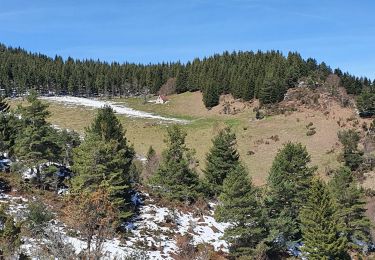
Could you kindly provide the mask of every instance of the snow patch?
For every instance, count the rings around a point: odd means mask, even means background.
[[[133,227],[128,231],[125,241],[116,238],[108,240],[104,243],[103,250],[106,256],[101,259],[121,259],[133,253],[144,251],[149,259],[173,259],[172,254],[177,253],[178,249],[175,239],[177,235],[190,234],[193,238],[194,245],[205,243],[213,246],[217,250],[228,252],[228,244],[221,238],[228,223],[218,223],[211,215],[203,215],[199,217],[195,217],[191,212],[187,213],[165,207],[159,207],[145,194],[134,193],[132,200],[139,204],[145,203],[141,200],[140,195],[145,195],[147,203],[139,208],[139,213],[133,220],[127,224]],[[77,254],[86,249],[87,245],[85,241],[78,237],[69,236],[65,225],[55,219],[50,222],[47,233],[54,234],[62,237],[64,243],[72,245]],[[23,220],[28,200],[22,197],[18,197],[7,194],[0,193],[0,203],[7,203],[9,212],[16,217],[17,221]],[[40,245],[41,241],[24,236],[22,249],[33,257],[33,250],[37,249]]]
[[[143,118],[155,119],[164,121],[177,123],[184,124],[188,123],[190,121],[173,118],[165,117],[146,112],[137,110],[127,107],[123,105],[116,104],[112,102],[93,99],[84,98],[69,96],[53,96],[51,97],[39,97],[42,99],[47,101],[51,101],[58,102],[70,105],[77,105],[89,107],[94,108],[100,108],[106,105],[112,107],[115,112],[119,114],[125,115],[130,117]]]

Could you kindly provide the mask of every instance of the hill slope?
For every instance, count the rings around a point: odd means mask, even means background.
[[[369,119],[360,119],[353,107],[342,107],[336,99],[332,98],[324,91],[315,92],[307,88],[299,88],[298,91],[306,91],[312,95],[318,94],[318,105],[314,106],[303,103],[298,94],[291,100],[282,102],[278,107],[280,111],[288,111],[281,114],[273,113],[261,120],[257,120],[254,108],[258,107],[257,102],[242,102],[234,99],[229,96],[223,96],[221,104],[210,110],[204,108],[201,92],[189,92],[170,96],[170,102],[163,105],[151,103],[144,103],[142,98],[112,99],[115,104],[126,105],[132,108],[164,116],[190,120],[191,122],[183,126],[187,132],[187,144],[196,150],[196,156],[199,162],[199,169],[203,169],[205,164],[205,156],[211,145],[211,139],[221,128],[227,125],[231,126],[237,135],[238,149],[242,160],[250,171],[255,183],[259,185],[264,184],[273,159],[279,148],[286,142],[291,141],[300,142],[307,146],[308,151],[312,157],[312,163],[319,167],[318,171],[322,176],[328,170],[338,165],[337,157],[341,150],[336,133],[341,129],[354,126],[359,129],[363,122],[369,123]],[[122,115],[118,115],[127,130],[126,135],[139,154],[145,155],[150,145],[160,154],[164,148],[164,137],[168,124],[161,123],[157,120],[138,118],[129,118]],[[52,113],[51,122],[60,127],[82,131],[89,123],[95,112],[92,108],[81,106],[74,106],[51,102],[49,108]],[[308,130],[307,125],[312,124],[309,128],[315,128],[316,134],[311,136],[307,135]],[[224,110],[228,107],[237,112],[225,115]],[[20,101],[12,101],[13,105]],[[303,93],[303,97],[309,94]]]

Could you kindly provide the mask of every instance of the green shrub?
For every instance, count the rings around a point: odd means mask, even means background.
[[[27,208],[26,220],[30,229],[31,230],[37,232],[41,232],[47,225],[49,221],[53,219],[53,215],[46,206],[46,205],[39,201],[32,201],[34,202],[30,202]]]

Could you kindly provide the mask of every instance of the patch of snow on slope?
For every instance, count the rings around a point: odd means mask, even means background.
[[[176,235],[190,234],[192,236],[194,244],[210,244],[217,250],[228,252],[228,245],[225,241],[221,239],[225,228],[229,225],[226,223],[218,223],[212,216],[204,215],[200,217],[196,217],[191,213],[186,213],[176,210],[157,206],[149,199],[147,204],[141,207],[139,216],[135,219],[134,224],[135,228],[133,231],[134,238],[131,238],[134,242],[142,238],[146,240],[149,246],[161,248],[164,253],[176,253],[177,249],[176,240],[175,242]]]
[[[140,207],[139,214],[134,218],[132,224],[135,228],[130,231],[125,241],[121,241],[117,238],[107,240],[104,245],[103,250],[107,255],[102,259],[107,259],[124,258],[134,252],[144,251],[150,259],[173,259],[172,254],[177,252],[176,237],[178,235],[188,234],[192,235],[194,244],[210,244],[217,250],[228,251],[228,246],[226,242],[221,239],[224,230],[229,224],[216,222],[212,216],[206,215],[196,217],[191,213],[186,213],[173,209],[158,206],[146,195],[147,203]],[[62,236],[65,243],[72,245],[77,254],[86,248],[86,243],[83,239],[69,236],[65,225],[57,220],[52,220],[46,232],[52,232]],[[9,204],[9,212],[20,219],[25,213],[26,205],[29,201],[25,198],[12,196],[7,194],[0,193],[0,204],[5,202]],[[33,250],[39,247],[38,241],[31,238],[24,237],[25,244],[21,247],[28,253],[32,255]]]
[[[84,98],[69,96],[54,96],[50,97],[41,97],[41,99],[49,101],[60,102],[60,103],[77,105],[90,107],[95,108],[100,108],[107,105],[113,108],[116,113],[129,116],[130,117],[144,118],[155,119],[183,124],[188,123],[188,121],[174,118],[165,117],[146,112],[137,110],[127,107],[123,105],[119,105],[112,102],[104,101],[93,99]]]

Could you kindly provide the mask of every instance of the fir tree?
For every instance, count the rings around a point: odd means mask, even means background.
[[[266,79],[260,91],[259,96],[260,102],[263,104],[267,104],[274,103],[276,99],[275,95],[276,81],[271,79]]]
[[[362,91],[362,92],[357,98],[357,106],[360,113],[360,115],[368,117],[369,116],[373,116],[375,113],[375,93],[374,93],[367,90],[366,91]]]
[[[363,154],[362,152],[358,150],[358,144],[360,140],[360,136],[359,133],[352,129],[348,129],[350,130],[343,130],[338,132],[338,137],[340,141],[343,145],[343,158],[346,166],[350,168],[351,170],[355,170],[359,167],[363,160],[362,156]]]
[[[15,136],[18,131],[15,127],[15,119],[13,114],[9,113],[9,105],[4,101],[2,97],[0,97],[0,154],[3,152],[9,151],[14,144]]]
[[[239,155],[236,148],[236,138],[235,134],[230,131],[232,130],[228,127],[219,132],[219,133],[212,141],[213,145],[206,157],[206,169],[204,170],[205,178],[209,185],[210,190],[209,192],[210,196],[216,196],[220,194],[222,185],[224,180],[229,172],[235,168],[239,163]]]
[[[134,153],[133,148],[128,146],[126,138],[123,135],[124,131],[121,124],[110,107],[105,107],[100,109],[90,128],[86,129],[86,137],[83,143],[78,147],[74,149],[73,162],[74,160],[73,170],[76,174],[72,181],[73,189],[79,192],[89,192],[96,191],[99,187],[103,187],[107,189],[110,195],[111,200],[121,213],[121,218],[125,219],[131,215],[129,206],[131,182],[130,169]]]
[[[366,210],[365,205],[366,204],[363,192],[359,187],[350,169],[343,167],[338,170],[335,173],[329,184],[331,191],[338,206],[338,213],[341,220],[343,220],[345,228],[345,232],[347,239],[350,243],[350,246],[356,249],[359,249],[358,243],[359,241],[366,242],[370,242],[370,228],[371,226],[370,221],[365,214]]]
[[[48,105],[39,100],[38,97],[37,93],[35,91],[31,91],[27,98],[27,100],[30,105],[25,107],[19,107],[19,109],[21,113],[23,119],[27,125],[31,125],[36,128],[41,127],[43,127],[47,125],[46,119],[50,116],[50,112],[48,110]]]
[[[106,105],[98,111],[96,117],[89,128],[88,127],[87,132],[95,134],[101,137],[102,140],[105,141],[115,140],[124,145],[126,145],[125,132],[120,122],[116,116],[114,111],[111,107]]]
[[[276,103],[282,100],[283,96],[284,96],[285,92],[283,89],[281,81],[276,73],[276,68],[274,68],[270,67],[266,74],[265,79],[264,77],[263,85],[259,94],[259,98],[262,104],[269,104]]]
[[[185,142],[186,133],[178,126],[174,125],[168,129],[167,139],[165,141],[167,145],[167,149],[163,153],[163,157],[158,170],[151,178],[151,183],[157,186],[160,193],[168,198],[183,201],[191,201],[196,199],[199,182],[198,176],[194,169],[191,167],[192,159],[192,151],[186,147]]]
[[[218,89],[216,85],[212,82],[210,82],[207,87],[203,92],[203,101],[206,108],[210,109],[215,106],[219,104],[220,92],[219,94]]]
[[[294,144],[289,142],[279,151],[275,158],[267,181],[268,191],[266,202],[269,213],[271,230],[269,239],[283,250],[285,247],[286,242],[300,239],[300,232],[298,215],[300,209],[305,202],[307,197],[307,193],[311,183],[316,167],[309,167],[310,157],[305,147],[298,143]]]
[[[58,144],[56,138],[56,130],[51,127],[46,121],[47,117],[49,116],[48,105],[43,104],[37,97],[36,93],[32,93],[28,98],[29,106],[19,108],[22,118],[22,131],[16,136],[14,147],[14,153],[24,164],[32,169],[36,168],[37,184],[41,186],[42,177],[39,165],[49,161],[57,161],[61,152],[61,148]]]
[[[14,147],[16,139],[18,135],[21,131],[22,123],[22,121],[12,113],[7,113],[9,114],[0,114],[0,152],[8,152],[9,157],[14,155]]]
[[[178,93],[182,93],[186,91],[187,91],[188,87],[188,82],[187,84],[188,78],[186,72],[184,69],[180,69],[177,74],[176,79],[176,92]]]
[[[308,198],[300,213],[303,246],[302,249],[304,255],[310,259],[348,259],[347,252],[347,241],[343,231],[342,221],[338,215],[336,207],[326,186],[321,180],[315,180],[312,185]]]
[[[256,191],[248,177],[248,173],[243,166],[238,164],[228,175],[223,184],[223,190],[219,198],[220,203],[219,204],[215,211],[215,217],[218,221],[231,223],[231,226],[225,229],[224,238],[230,245],[230,252],[234,257],[247,256],[253,253],[258,244],[265,238],[266,234],[265,226],[263,222],[262,211],[260,204],[257,198]]]
[[[0,219],[0,223],[2,226],[2,230],[0,230],[0,258],[9,259],[17,255],[15,253],[20,249],[21,243],[21,227],[19,223],[15,223],[13,217],[9,215],[8,215],[3,214],[3,219]]]

